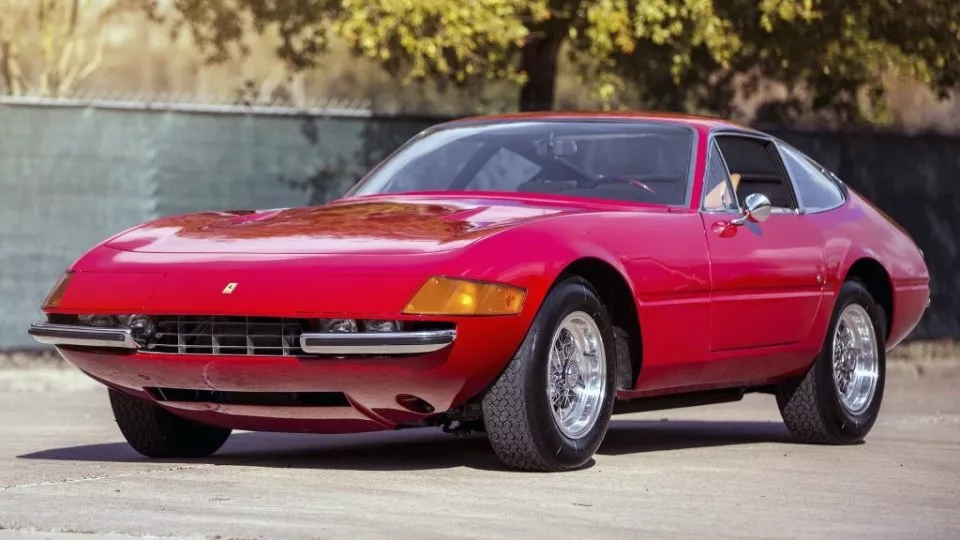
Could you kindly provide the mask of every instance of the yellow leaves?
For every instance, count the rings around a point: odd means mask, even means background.
[[[800,21],[808,23],[820,17],[821,13],[817,8],[821,0],[761,0],[759,4],[761,12],[761,27],[768,32],[772,32],[775,24],[777,20],[792,22]]]
[[[502,74],[511,52],[523,42],[528,32],[520,17],[534,7],[542,14],[546,4],[529,6],[521,0],[473,0],[469,2],[449,0],[369,0],[361,5],[353,0],[343,0],[337,23],[331,28],[353,47],[366,56],[383,58],[402,57],[409,61],[408,78],[423,78],[435,73],[450,77],[458,83],[479,75],[491,77]]]
[[[630,53],[635,49],[635,41],[632,35],[630,15],[627,0],[597,0],[589,4],[585,11],[586,23],[585,35],[590,43],[591,53],[600,57],[605,57],[615,52]]]
[[[532,20],[536,22],[543,22],[548,20],[552,18],[552,14],[549,8],[544,4],[535,8],[531,7]]]
[[[598,101],[602,110],[613,110],[621,108],[621,97],[627,89],[627,83],[622,77],[614,72],[609,70],[609,65],[606,70],[602,68],[592,76],[589,94],[592,98]]]
[[[743,45],[731,22],[720,15],[716,9],[714,0],[592,0],[581,3],[581,18],[573,21],[567,34],[581,52],[590,54],[598,72],[591,85],[591,93],[604,104],[616,103],[627,87],[624,81],[615,75],[630,67],[619,63],[644,62],[645,50],[652,48],[670,51],[659,69],[668,70],[675,84],[679,84],[684,74],[694,68],[692,54],[696,47],[703,47],[720,66],[726,66]]]
[[[885,70],[894,69],[926,81],[955,82],[960,76],[956,60],[960,55],[960,4],[955,0],[883,0],[856,2],[833,0],[313,0],[309,2],[252,0],[178,0],[177,5],[230,5],[226,10],[246,10],[268,19],[257,28],[269,25],[340,35],[354,51],[403,71],[408,79],[434,77],[465,83],[484,78],[520,82],[528,79],[520,67],[521,51],[527,42],[534,45],[524,68],[539,80],[553,72],[555,54],[562,45],[592,71],[584,82],[602,103],[615,106],[629,87],[622,77],[630,77],[630,92],[645,84],[657,86],[651,93],[684,95],[710,88],[671,88],[669,84],[711,86],[711,77],[733,69],[747,70],[791,85],[829,81],[825,94],[839,94],[838,87],[867,85]],[[320,47],[306,47],[306,54],[318,55]],[[315,34],[294,33],[308,42]],[[288,7],[269,10],[266,5]]]

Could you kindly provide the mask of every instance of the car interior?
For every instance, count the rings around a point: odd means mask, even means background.
[[[734,185],[741,206],[745,197],[753,193],[758,193],[766,196],[774,208],[797,209],[797,205],[793,191],[785,170],[781,162],[774,143],[764,139],[732,135],[720,135],[715,138],[723,156],[732,179],[738,178]]]

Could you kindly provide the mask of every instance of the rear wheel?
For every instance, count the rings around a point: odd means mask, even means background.
[[[609,423],[615,394],[616,374],[616,349],[614,333],[607,311],[587,281],[574,277],[561,282],[547,296],[523,343],[508,367],[484,397],[482,404],[484,422],[494,450],[505,464],[519,469],[554,471],[580,467],[590,460],[603,440]]]
[[[828,333],[819,355],[803,378],[782,384],[778,390],[777,399],[783,419],[790,430],[800,441],[825,444],[852,444],[862,441],[876,421],[881,403],[885,384],[885,313],[859,281],[847,281],[840,289]]]
[[[110,389],[109,396],[114,415],[121,432],[127,441],[137,452],[152,458],[187,458],[206,457],[217,451],[229,437],[231,430],[208,426],[179,417],[151,402]]]

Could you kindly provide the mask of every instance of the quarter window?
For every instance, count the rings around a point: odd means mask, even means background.
[[[813,212],[834,208],[840,205],[844,199],[842,192],[835,182],[825,174],[807,158],[794,149],[780,144],[779,148],[784,159],[784,163],[795,184],[799,200],[804,209]]]
[[[715,144],[711,142],[704,181],[704,192],[703,209],[709,211],[728,211],[737,210],[737,199],[726,168],[719,151]]]

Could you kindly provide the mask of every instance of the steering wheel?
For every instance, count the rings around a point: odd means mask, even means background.
[[[594,185],[609,184],[619,183],[633,186],[641,189],[651,194],[656,194],[655,190],[646,184],[637,179],[628,176],[614,175],[602,175],[593,179]]]

